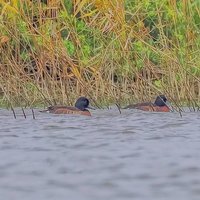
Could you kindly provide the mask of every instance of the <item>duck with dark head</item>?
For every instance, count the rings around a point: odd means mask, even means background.
[[[167,97],[166,99],[165,95],[160,95],[158,96],[157,96],[155,101],[154,103],[150,102],[146,102],[134,104],[126,106],[125,109],[137,109],[145,111],[160,112],[170,112],[170,108],[166,105],[167,101]]]
[[[46,110],[40,111],[42,112],[46,112],[56,114],[73,114],[82,115],[91,116],[91,114],[89,110],[86,108],[92,108],[90,107],[89,106],[89,100],[85,97],[82,97],[78,98],[75,104],[75,107],[68,106],[64,106],[60,105],[62,106],[57,105],[48,107]]]

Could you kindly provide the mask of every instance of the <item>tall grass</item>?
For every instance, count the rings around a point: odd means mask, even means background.
[[[67,103],[72,104],[77,97],[81,95],[88,96],[94,104],[125,103],[130,101],[149,100],[162,93],[179,107],[181,101],[192,107],[197,107],[200,91],[200,51],[200,1],[150,0],[102,0],[40,0],[0,0],[0,94],[2,98],[2,103],[14,106],[31,106],[41,104]]]

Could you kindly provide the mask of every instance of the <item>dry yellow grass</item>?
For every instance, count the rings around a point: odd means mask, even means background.
[[[200,38],[198,30],[198,23],[200,10],[198,5],[189,1],[176,2],[171,0],[157,1],[153,2],[149,0],[142,1],[106,0],[58,0],[54,1],[4,0],[0,0],[0,90],[3,103],[7,101],[14,106],[30,106],[41,104],[68,103],[72,104],[79,95],[89,96],[94,104],[122,103],[132,101],[153,99],[158,94],[164,93],[174,103],[175,107],[179,107],[181,102],[187,102],[189,106],[196,107],[200,96],[199,65],[199,44]]]

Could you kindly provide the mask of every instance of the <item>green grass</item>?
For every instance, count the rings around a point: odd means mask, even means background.
[[[0,88],[3,92],[3,101],[0,106],[11,104],[15,106],[28,106],[59,103],[72,104],[78,96],[86,96],[101,104],[119,103],[143,100],[153,100],[156,95],[163,93],[178,107],[184,102],[188,105],[195,105],[199,102],[200,89],[200,56],[200,37],[199,33],[200,23],[200,1],[171,1],[147,0],[143,1],[135,0],[92,1],[76,0],[76,4],[72,4],[70,0],[51,1],[47,4],[37,2],[14,0],[9,4],[0,2],[0,59]]]

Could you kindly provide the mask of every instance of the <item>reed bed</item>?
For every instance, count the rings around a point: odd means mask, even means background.
[[[99,106],[114,103],[121,105],[140,100],[153,100],[157,94],[164,93],[173,104],[176,110],[182,105],[187,105],[195,110],[197,109],[200,95],[200,31],[200,1],[154,0],[133,0],[59,0],[0,0],[0,89],[1,105],[28,107],[65,103],[72,104],[77,97],[83,95],[89,97],[94,105]]]

